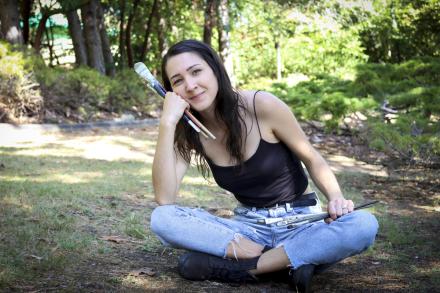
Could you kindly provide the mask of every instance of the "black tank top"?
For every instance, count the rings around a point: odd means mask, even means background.
[[[237,200],[246,206],[265,207],[272,206],[278,203],[284,203],[292,201],[298,196],[303,194],[308,185],[308,180],[300,161],[294,153],[282,142],[274,143],[266,142],[262,138],[255,109],[255,98],[256,92],[253,99],[255,115],[260,136],[260,141],[256,151],[249,159],[244,162],[242,166],[219,166],[214,164],[210,159],[206,157],[208,163],[214,178],[219,186],[233,193]]]

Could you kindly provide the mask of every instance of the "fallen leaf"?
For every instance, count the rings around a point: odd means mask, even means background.
[[[375,190],[369,189],[366,189],[362,190],[363,193],[369,195],[376,193],[375,192]]]
[[[118,243],[118,244],[121,243],[127,242],[127,239],[125,239],[119,236],[104,236],[99,239],[101,239],[107,241]]]
[[[39,256],[33,255],[26,255],[26,257],[31,258],[33,258],[39,260],[39,261],[43,259],[44,258]]]
[[[129,275],[132,276],[138,277],[145,276],[155,276],[156,272],[152,269],[148,267],[146,267],[136,270],[130,272]]]
[[[38,238],[37,240],[41,242],[50,243],[50,240],[47,238]]]

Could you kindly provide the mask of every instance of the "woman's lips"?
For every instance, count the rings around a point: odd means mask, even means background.
[[[192,101],[196,100],[201,97],[204,93],[205,92],[202,92],[196,95],[191,97],[190,100]]]

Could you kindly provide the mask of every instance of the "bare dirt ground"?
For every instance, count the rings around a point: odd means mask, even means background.
[[[417,170],[408,171],[403,178],[401,173],[390,174],[382,166],[366,163],[356,158],[361,157],[370,162],[381,154],[365,153],[365,146],[353,144],[352,138],[327,135],[321,135],[322,142],[315,145],[328,160],[335,172],[350,171],[364,175],[346,181],[350,188],[357,190],[367,199],[377,199],[381,201],[383,208],[378,210],[376,216],[392,223],[380,228],[374,251],[347,259],[314,278],[313,292],[389,292],[412,291],[419,286],[419,292],[439,292],[439,274],[440,260],[437,253],[432,250],[438,250],[440,223],[440,209],[438,208],[440,199],[440,186],[438,178],[427,175],[428,179],[416,179],[410,174],[417,174]],[[45,273],[31,284],[19,284],[10,288],[10,292],[45,292],[60,291],[93,292],[278,292],[292,292],[291,288],[281,280],[271,279],[254,284],[243,284],[239,286],[208,281],[200,282],[190,282],[179,277],[176,268],[178,256],[185,251],[167,248],[145,249],[145,245],[138,241],[127,238],[119,242],[108,241],[112,253],[103,255],[97,255],[87,259],[79,257],[75,265],[65,267],[63,272]],[[134,210],[145,210],[147,219],[156,205],[152,200],[136,195],[128,195],[118,198],[107,198]],[[105,235],[107,228],[113,223],[103,223],[83,215],[81,229],[97,236]],[[146,132],[153,141],[157,134],[153,126],[147,126]],[[389,234],[395,229],[405,239],[393,238]],[[417,232],[418,239],[406,238],[407,233]],[[133,272],[144,267],[144,273]],[[133,131],[146,131],[141,129]]]

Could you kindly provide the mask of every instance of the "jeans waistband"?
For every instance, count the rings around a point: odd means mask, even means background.
[[[251,207],[251,210],[255,211],[264,209],[269,210],[273,210],[281,208],[285,209],[287,213],[288,212],[292,211],[294,207],[301,207],[314,206],[318,203],[318,198],[316,192],[313,192],[315,191],[309,193],[303,194],[294,199],[293,201],[280,203],[270,207]]]

